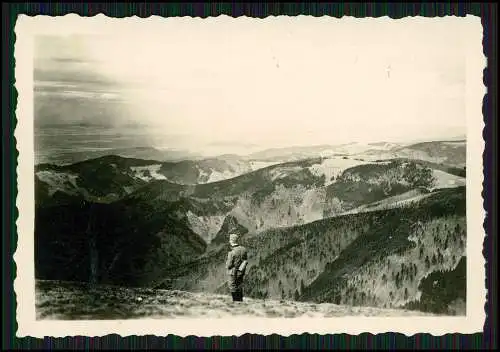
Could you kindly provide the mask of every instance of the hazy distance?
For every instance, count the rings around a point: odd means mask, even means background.
[[[465,112],[466,36],[460,35],[465,27],[460,21],[366,21],[310,20],[305,24],[292,18],[285,18],[275,22],[231,19],[225,22],[205,21],[164,21],[161,32],[138,26],[125,35],[123,29],[103,30],[98,34],[50,35],[38,37],[35,42],[34,73],[36,134],[49,136],[62,127],[79,126],[91,128],[94,133],[86,132],[95,140],[95,133],[133,135],[137,144],[196,150],[214,146],[221,153],[233,153],[236,147],[255,149],[296,145],[336,144],[352,142],[399,141],[448,138],[466,134]]]

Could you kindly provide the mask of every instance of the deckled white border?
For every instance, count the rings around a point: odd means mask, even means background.
[[[341,18],[302,16],[293,17],[283,16],[260,19],[241,17],[235,19],[228,16],[221,16],[204,19],[188,17],[166,18],[155,16],[144,19],[135,16],[122,19],[109,18],[101,14],[90,18],[72,14],[58,17],[42,16],[29,17],[24,15],[19,16],[15,28],[16,87],[18,94],[16,140],[19,153],[17,173],[18,181],[17,207],[20,215],[17,220],[18,244],[14,257],[17,267],[17,276],[14,283],[17,305],[18,336],[44,337],[49,336],[59,337],[80,335],[87,336],[101,336],[109,334],[130,335],[153,335],[164,336],[171,334],[182,336],[226,336],[250,333],[267,335],[276,333],[285,336],[293,334],[312,333],[324,334],[343,333],[348,334],[398,332],[409,336],[419,332],[440,335],[448,333],[474,333],[483,331],[485,319],[484,307],[486,298],[484,258],[482,252],[485,233],[483,227],[485,213],[481,194],[483,178],[482,154],[484,149],[483,130],[482,100],[486,91],[482,81],[482,70],[487,65],[482,48],[483,29],[479,18],[470,15],[464,18],[452,17],[437,18],[409,17],[397,20],[406,22],[455,21],[466,21],[469,28],[462,41],[468,45],[466,93],[467,101],[467,311],[466,317],[361,317],[329,318],[229,318],[220,319],[190,318],[99,321],[36,321],[34,279],[34,178],[33,107],[33,36],[41,34],[101,33],[105,30],[118,31],[122,34],[154,29],[161,30],[162,24],[174,22],[195,25],[203,21],[219,22],[238,21],[249,25],[260,22],[278,26],[285,21],[301,21],[306,26],[314,21],[339,21],[355,23],[363,21],[395,21],[388,17],[359,19],[352,17]]]

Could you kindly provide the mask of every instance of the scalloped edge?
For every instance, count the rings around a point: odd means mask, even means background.
[[[19,59],[15,54],[19,55],[19,48],[24,39],[19,33],[20,29],[25,30],[27,29],[22,27],[24,22],[39,18],[52,19],[55,17],[63,18],[69,20],[78,18],[80,20],[89,21],[104,20],[112,22],[130,23],[139,20],[144,23],[145,18],[149,22],[156,20],[166,21],[183,19],[192,21],[191,20],[195,19],[214,22],[226,19],[235,19],[253,21],[273,20],[285,17],[291,19],[315,19],[328,20],[337,19],[360,22],[361,21],[376,21],[389,20],[406,21],[408,20],[431,21],[436,17],[442,18],[449,17],[480,19],[480,17],[468,14],[463,16],[455,16],[449,15],[429,17],[419,15],[394,18],[386,15],[377,17],[332,16],[324,15],[320,16],[308,15],[287,16],[283,15],[269,15],[264,17],[232,16],[221,14],[214,16],[198,17],[190,16],[179,16],[165,17],[157,15],[142,17],[137,15],[120,17],[111,17],[103,13],[101,13],[91,16],[82,16],[74,12],[61,16],[39,15],[30,16],[26,15],[21,15],[17,18],[14,30],[15,40],[14,60],[16,64],[14,89],[17,94],[16,117],[22,116],[26,109],[20,102],[27,97],[23,88],[19,89]],[[132,326],[127,328],[123,325],[135,324],[135,326],[143,325],[148,321],[152,322],[155,326],[162,325],[162,323],[170,321],[177,325],[181,320],[190,322],[192,324],[196,321],[200,322],[204,325],[211,325],[208,323],[217,321],[219,322],[224,319],[177,319],[129,320],[118,320],[110,322],[117,328],[120,327],[117,332],[103,332],[99,334],[92,333],[83,335],[77,333],[88,324],[102,325],[106,323],[102,321],[84,321],[70,322],[64,321],[56,323],[61,328],[72,324],[80,329],[74,329],[75,335],[68,335],[64,333],[50,336],[56,337],[87,336],[100,337],[117,335],[122,337],[133,336],[168,336],[174,333],[180,337],[198,337],[202,336],[219,337],[225,336],[240,337],[250,334],[258,334],[262,336],[284,336],[289,337],[307,335],[343,334],[351,336],[355,336],[367,334],[371,336],[377,336],[388,332],[400,334],[409,337],[419,334],[424,334],[434,336],[443,336],[456,333],[470,333],[481,332],[478,326],[468,330],[458,329],[444,332],[441,327],[441,332],[409,332],[397,331],[385,328],[379,328],[377,332],[361,331],[351,334],[353,330],[346,329],[351,332],[331,331],[323,331],[319,332],[305,331],[299,332],[289,331],[288,333],[284,331],[271,332],[266,329],[248,329],[240,334],[214,335],[207,334],[199,335],[195,335],[191,332],[181,333],[178,330],[164,335],[147,332],[137,332],[131,331]],[[25,158],[21,154],[18,147],[24,143],[19,137],[23,127],[27,123],[22,120],[17,119],[15,128],[14,139],[14,143],[17,153],[17,164],[18,196],[16,200],[16,211],[17,213],[16,224],[17,229],[22,228],[24,224],[20,221],[27,215],[21,211],[27,207],[22,205],[20,194],[25,196],[26,188],[19,187],[19,182],[22,177],[21,169],[27,165]],[[40,326],[34,333],[29,331],[29,327],[18,327],[17,334],[18,337],[37,337],[37,338],[49,336],[39,329],[43,326],[49,328],[44,331],[50,331],[51,321],[35,321],[30,321]],[[357,320],[352,322],[358,325],[369,320],[407,320],[411,321],[416,319],[411,317],[393,318],[358,318],[347,317],[343,318],[322,318],[323,324],[327,321],[339,320],[339,326],[345,325],[347,320]],[[265,319],[244,318],[246,324],[252,320],[257,320],[264,324],[274,323],[277,321],[300,321],[304,323],[306,319],[300,318],[293,319],[287,318],[263,318]],[[14,283],[14,290],[17,302],[17,311],[18,324],[25,322],[19,320],[19,315],[23,308],[19,304],[19,294],[22,282],[22,280],[17,274]],[[21,261],[21,256],[25,250],[19,247],[20,241],[18,236],[16,250],[14,254],[14,261],[16,269],[16,274],[20,273]],[[483,232],[487,219],[485,209],[485,199],[483,198],[483,206],[481,210],[482,224]],[[483,98],[481,101],[481,105],[489,99],[486,87],[483,82]],[[483,49],[481,58],[485,63],[483,70],[483,75],[487,70],[487,58]],[[483,117],[481,131],[481,137],[487,132]],[[486,151],[483,137],[480,144],[483,149],[483,156],[486,156]],[[484,273],[487,263],[483,255],[481,256],[484,261],[481,272]],[[484,174],[482,173],[480,178],[481,186],[485,185]],[[486,294],[486,290],[484,291],[484,310],[487,306]],[[473,161],[476,156],[468,154],[468,160]],[[429,318],[428,323],[436,322],[436,317]],[[485,166],[481,158],[481,165],[484,167],[478,168],[483,172]],[[468,278],[472,271],[468,263]],[[450,318],[457,323],[462,318]],[[484,29],[481,24],[482,34],[482,40],[484,40]],[[472,236],[468,236],[468,250],[469,248],[469,241]],[[484,322],[485,315],[479,317]],[[468,312],[470,307],[468,299]],[[480,248],[483,249],[483,241]],[[470,280],[468,280],[468,288],[470,288],[469,284]],[[96,328],[102,330],[102,326]],[[364,330],[360,328],[355,330]],[[475,163],[473,165],[480,166]],[[23,169],[25,173],[27,169]],[[23,217],[19,216],[23,213]],[[226,319],[229,321],[234,319]]]

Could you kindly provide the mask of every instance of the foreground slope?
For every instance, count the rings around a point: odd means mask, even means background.
[[[430,315],[414,311],[404,310],[379,309],[370,307],[357,307],[326,304],[303,303],[290,301],[260,300],[245,298],[243,302],[233,303],[229,296],[223,295],[151,289],[147,288],[131,288],[112,286],[99,286],[92,288],[85,284],[72,282],[36,281],[36,309],[37,319],[62,320],[128,319],[162,319],[180,317],[187,318],[261,317],[280,318],[314,317],[377,316],[381,317],[398,316],[413,316]]]

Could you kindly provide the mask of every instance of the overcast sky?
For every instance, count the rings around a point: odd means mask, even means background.
[[[262,146],[312,144],[415,139],[425,137],[454,136],[465,132],[466,27],[459,21],[366,21],[329,19],[302,21],[292,18],[276,21],[228,19],[224,22],[208,21],[165,21],[161,28],[149,31],[147,26],[118,30],[102,30],[99,35],[84,35],[41,37],[35,42],[35,75],[36,99],[52,96],[66,99],[88,98],[76,105],[90,119],[97,106],[114,106],[99,117],[120,124],[128,119],[158,126],[156,131],[188,135],[193,141],[258,143]],[[43,116],[39,109],[34,119],[46,118],[65,104],[44,104]],[[82,114],[66,112],[65,119],[81,118]]]

